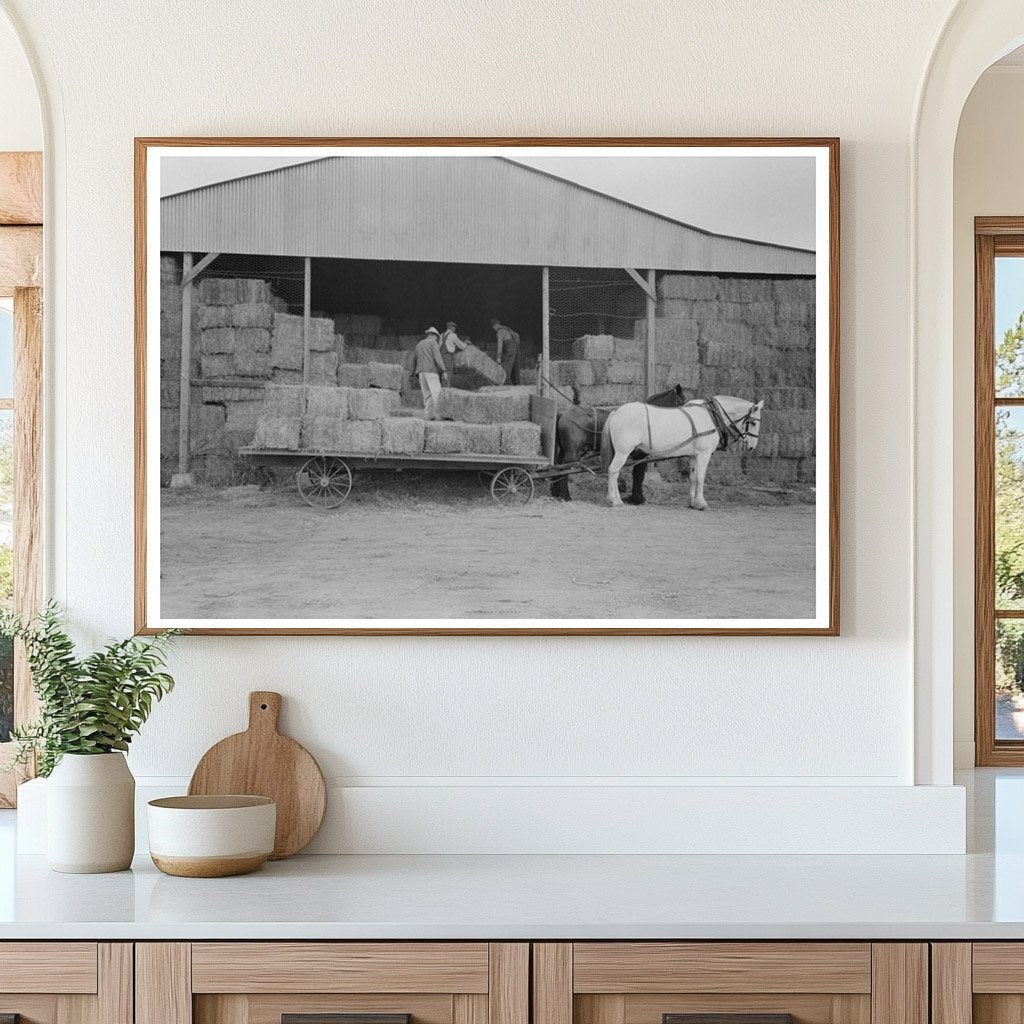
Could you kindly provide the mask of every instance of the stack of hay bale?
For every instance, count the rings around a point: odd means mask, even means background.
[[[383,388],[354,388],[331,386],[270,384],[266,386],[263,407],[252,438],[253,447],[289,451],[338,451],[376,453],[382,452],[385,424],[401,404],[397,391]]]
[[[539,456],[541,449],[541,426],[529,421],[530,401],[528,388],[498,389],[484,394],[445,388],[438,403],[441,420],[431,421],[399,415],[400,397],[395,389],[282,385],[269,383],[252,439],[253,447],[270,450],[344,452],[380,455],[445,454],[474,454],[524,456]]]
[[[558,391],[552,391],[555,398],[563,403],[570,394],[580,405],[615,406],[644,398],[644,348],[636,339],[622,339],[607,335],[585,335],[573,341],[573,360],[552,360],[549,364],[549,379]]]
[[[541,426],[530,421],[530,389],[522,387],[508,388],[492,387],[482,391],[467,391],[451,388],[443,389],[437,403],[438,421],[427,421],[425,451],[441,453],[469,453],[517,456],[537,456],[541,454]]]
[[[273,381],[280,383],[303,383],[304,333],[304,320],[302,316],[275,311],[270,351],[270,359]],[[309,318],[309,338],[310,360],[308,370],[308,384],[324,386],[337,383],[337,372],[341,356],[332,321],[326,318]]]

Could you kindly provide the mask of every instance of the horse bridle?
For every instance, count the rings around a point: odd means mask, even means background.
[[[756,403],[752,403],[751,407],[745,415],[734,420],[729,417],[720,403],[714,398],[705,400],[710,407],[713,402],[715,407],[725,424],[727,439],[740,441],[752,438],[756,441],[759,437],[760,423],[758,422],[756,430],[752,429],[752,422]]]

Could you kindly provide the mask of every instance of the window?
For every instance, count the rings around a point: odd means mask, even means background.
[[[978,218],[976,222],[976,409],[975,439],[976,479],[976,760],[979,765],[1024,765],[1024,218]]]

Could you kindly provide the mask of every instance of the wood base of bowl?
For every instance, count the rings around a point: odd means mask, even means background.
[[[160,856],[151,853],[151,858],[158,869],[169,875],[182,877],[203,878],[229,877],[249,873],[261,867],[266,861],[269,855],[265,853],[234,857],[221,857],[199,858]]]

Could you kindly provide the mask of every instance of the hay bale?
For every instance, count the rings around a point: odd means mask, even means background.
[[[439,454],[449,454],[464,453],[470,450],[466,424],[462,423],[438,420],[425,422],[424,445],[423,449],[424,453]]]
[[[422,418],[406,417],[387,417],[380,421],[382,432],[382,451],[391,454],[418,454],[424,450],[426,422]]]
[[[269,378],[271,374],[270,358],[268,353],[239,352],[231,354],[202,355],[200,364],[202,378],[242,377]]]
[[[269,303],[272,293],[269,283],[265,281],[252,279],[236,279],[235,283],[236,303]]]
[[[529,422],[500,423],[500,454],[523,456],[536,456],[540,454],[541,448],[541,425]]]
[[[200,352],[205,355],[230,354],[234,349],[234,331],[230,328],[215,328],[203,330],[200,339]],[[227,307],[210,307],[214,308],[229,308]]]
[[[506,418],[510,420],[530,420],[530,406],[531,396],[536,394],[535,388],[527,385],[514,386],[509,385],[483,387],[478,394],[499,394],[510,400],[507,407],[511,414]]]
[[[369,386],[369,374],[366,364],[346,363],[338,365],[337,372],[337,379],[340,386],[351,388],[364,389]]]
[[[341,428],[349,422],[332,417],[314,416],[307,416],[302,417],[301,426],[301,446],[303,450],[318,452],[350,450],[345,445],[346,436]]]
[[[657,283],[658,299],[708,300],[717,298],[719,293],[719,280],[716,276],[706,275],[667,273],[661,276]]]
[[[753,342],[753,333],[751,327],[746,324],[733,321],[717,321],[704,324],[701,330],[701,342],[705,344],[710,343],[715,343],[728,346],[749,348]]]
[[[506,378],[505,372],[501,365],[473,344],[469,344],[466,348],[457,354],[457,369],[465,376],[471,373],[482,380],[479,386],[486,384],[496,385],[504,383]]]
[[[277,312],[274,317],[271,346],[271,361],[274,368],[301,370],[303,365],[304,344],[302,334],[302,317]]]
[[[208,355],[225,354],[264,353],[270,351],[270,334],[267,330],[259,328],[215,328],[202,331],[200,344],[201,352]],[[212,307],[228,309],[228,307]]]
[[[484,392],[474,392],[448,388],[442,390],[437,407],[437,414],[439,419],[468,423],[487,424],[499,423],[529,417],[528,397],[525,404],[526,416],[523,416],[524,398],[521,393],[499,390]]]
[[[282,385],[274,383],[269,383],[264,387],[263,398],[263,410],[266,415],[273,417],[300,417],[304,413],[306,398],[305,389],[300,386]]]
[[[606,375],[606,379],[609,384],[638,384],[643,382],[643,365],[638,362],[615,360],[608,364]]]
[[[347,389],[343,387],[317,386],[309,386],[304,389],[305,394],[304,409],[305,415],[311,418],[333,418],[341,420],[346,419],[348,414]]]
[[[401,390],[409,375],[400,363],[378,362],[365,363],[368,382],[366,386],[373,388],[382,388],[397,391]]]
[[[263,302],[259,303],[240,303],[230,308],[231,326],[246,328],[260,328],[268,330],[272,329],[275,315],[273,307],[268,303]]]
[[[400,395],[397,391],[374,388],[365,389],[350,389],[348,396],[348,412],[350,420],[380,420],[390,416],[400,407],[401,403]]]
[[[645,339],[641,340],[636,338],[614,338],[614,359],[630,361],[641,362],[645,359],[646,351]]]
[[[252,443],[253,447],[278,450],[296,450],[300,449],[301,427],[301,417],[297,415],[293,416],[285,416],[271,415],[264,412],[258,420]]]
[[[470,399],[475,392],[455,388],[442,388],[436,403],[436,415],[439,420],[465,421]]]
[[[339,359],[337,352],[331,351],[311,353],[308,377],[308,383],[312,385],[331,386],[336,386],[338,382],[337,370]]]
[[[574,340],[572,350],[574,359],[581,360],[601,359],[610,360],[614,357],[614,337],[610,335],[585,335]]]
[[[199,305],[197,311],[197,326],[202,330],[233,326],[233,307],[214,305]],[[180,307],[178,313],[180,331]]]
[[[226,412],[225,426],[226,432],[242,434],[252,437],[263,411],[263,404],[260,398],[251,398],[249,400],[228,402],[223,405]]]
[[[337,424],[337,437],[340,451],[380,453],[382,441],[381,423],[377,421],[352,419],[339,422],[331,421]]]
[[[501,448],[502,428],[500,424],[465,424],[468,451],[477,454],[500,454]]]
[[[642,385],[609,384],[591,387],[581,387],[577,389],[580,404],[592,406],[618,406],[628,402],[641,400],[644,396]]]
[[[771,282],[771,297],[781,302],[801,302],[814,304],[816,295],[816,283],[813,277],[806,278],[789,278],[777,279]]]
[[[236,279],[206,278],[199,283],[199,299],[201,304],[210,306],[217,305],[234,305],[237,301],[237,283]]]

